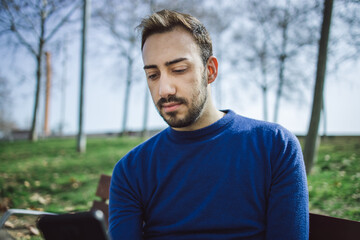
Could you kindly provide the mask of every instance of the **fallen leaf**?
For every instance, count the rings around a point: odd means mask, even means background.
[[[30,187],[30,183],[28,181],[24,181],[24,183],[25,187],[29,188]]]
[[[35,227],[33,226],[29,226],[28,229],[32,235],[36,235],[36,236],[40,235],[40,234],[39,230]]]
[[[9,221],[5,222],[5,225],[4,223],[5,227],[13,229],[14,227],[15,229],[15,226],[12,222]]]
[[[30,198],[31,201],[38,202],[44,205],[49,204],[51,201],[51,197],[50,195],[42,196],[38,193],[34,193]]]

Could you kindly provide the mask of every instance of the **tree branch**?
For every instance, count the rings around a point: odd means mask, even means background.
[[[24,45],[35,57],[37,54],[37,53],[33,47],[27,42],[26,41],[24,37],[19,33],[14,25],[13,24],[13,28],[10,30],[13,31],[21,44]]]
[[[72,8],[69,12],[58,24],[45,39],[45,41],[46,41],[50,40],[61,27],[67,22],[70,17],[75,11],[76,9],[80,7],[81,4],[76,4],[73,9]]]

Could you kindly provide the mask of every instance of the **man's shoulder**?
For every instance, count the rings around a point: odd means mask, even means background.
[[[283,126],[277,123],[270,122],[256,119],[247,117],[238,114],[234,114],[234,122],[232,126],[232,131],[237,134],[248,135],[254,137],[259,137],[267,139],[271,138],[272,140],[276,139],[282,141],[290,140],[292,141],[297,139],[293,133]]]

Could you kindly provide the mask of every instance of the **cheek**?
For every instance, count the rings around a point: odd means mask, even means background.
[[[155,102],[153,103],[156,103],[158,99],[158,89],[155,84],[150,83],[148,82],[147,84],[153,101]]]

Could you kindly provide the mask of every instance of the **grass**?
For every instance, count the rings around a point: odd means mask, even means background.
[[[76,144],[74,139],[54,139],[42,140],[36,143],[31,143],[26,141],[6,142],[0,142],[0,204],[13,208],[37,209],[60,213],[72,211],[84,211],[89,209],[95,197],[95,192],[100,174],[111,174],[114,164],[133,147],[141,142],[140,138],[128,138],[89,138],[87,144],[87,152],[83,154],[77,153],[75,149]],[[318,159],[311,173],[308,177],[310,204],[310,211],[327,215],[360,221],[360,139],[355,137],[335,137],[322,140],[319,150]]]
[[[134,146],[140,143],[142,139],[130,138],[89,138],[87,145],[87,152],[84,154],[77,153],[75,149],[76,143],[74,139],[50,139],[32,143],[26,141],[8,142],[0,142],[0,201],[5,202],[9,202],[9,207],[16,208],[22,208],[39,209],[58,213],[72,211],[79,211],[88,210],[91,206],[92,202],[95,198],[95,192],[99,177],[103,173],[111,175],[114,164]]]
[[[320,146],[317,160],[308,179],[310,206],[310,211],[332,216],[360,221],[360,137],[332,137],[323,139]]]

